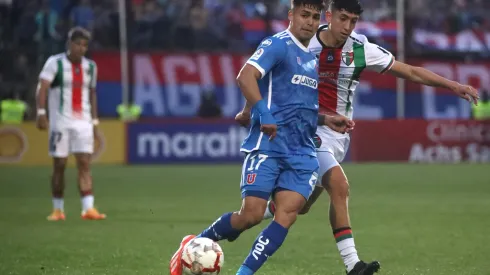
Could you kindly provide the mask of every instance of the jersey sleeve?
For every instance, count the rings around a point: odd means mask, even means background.
[[[260,71],[262,78],[278,64],[285,58],[287,52],[286,43],[282,40],[273,37],[263,40],[254,54],[250,57],[246,63],[253,66]]]
[[[58,68],[56,60],[54,57],[50,57],[46,62],[41,72],[40,73],[39,78],[47,81],[52,82],[54,79],[57,73]]]
[[[365,51],[366,65],[367,69],[377,72],[382,74],[389,70],[393,65],[395,60],[393,55],[385,49],[377,45],[372,43],[366,42],[364,45]]]
[[[92,72],[92,77],[90,85],[90,89],[91,88],[95,89],[97,84],[98,68],[95,62],[93,61],[91,61],[91,65],[90,65],[93,71]]]

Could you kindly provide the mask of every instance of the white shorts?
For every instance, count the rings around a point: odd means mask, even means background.
[[[66,158],[72,153],[83,153],[92,154],[94,150],[94,137],[93,133],[94,129],[91,122],[80,121],[69,123],[58,123],[55,125],[51,125],[49,135],[49,155],[53,157],[62,158]]]
[[[321,144],[319,148],[317,148],[317,156],[319,164],[319,168],[317,186],[321,186],[321,180],[322,176],[332,168],[339,165],[344,159],[348,150],[350,142],[350,137],[348,134],[344,134],[334,133],[329,129],[325,127],[318,127],[317,134],[321,141]]]

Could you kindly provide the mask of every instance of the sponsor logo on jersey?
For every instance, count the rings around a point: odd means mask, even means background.
[[[354,52],[342,52],[342,61],[348,66],[350,66],[354,60]]]
[[[332,63],[334,60],[335,59],[332,51],[329,51],[328,55],[327,56],[327,61],[328,63]]]
[[[312,78],[302,75],[294,75],[291,81],[292,84],[302,85],[305,86],[315,89],[317,89],[318,85],[318,81]]]
[[[270,39],[266,39],[268,40],[264,40],[261,44],[261,46],[266,47],[271,45],[272,44],[272,40]]]
[[[253,60],[257,60],[263,55],[264,51],[264,50],[265,49],[261,48],[259,49],[254,53],[250,59]]]

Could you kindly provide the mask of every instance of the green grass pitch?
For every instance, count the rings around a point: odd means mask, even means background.
[[[50,167],[0,167],[0,274],[33,274],[66,275],[94,274],[135,275],[168,274],[167,268],[168,262],[183,236],[190,233],[198,233],[226,211],[236,210],[240,207],[239,179],[240,167],[236,165],[209,165],[205,166],[95,166],[93,172],[97,207],[108,215],[108,220],[99,222],[81,221],[80,216],[80,201],[76,190],[74,169],[70,168],[67,174],[67,191],[65,203],[67,221],[54,223],[45,220],[51,209],[49,185]],[[344,166],[351,183],[351,216],[356,244],[361,257],[367,260],[378,259],[382,264],[382,275],[481,275],[490,274],[490,170],[488,165],[349,164]],[[325,192],[308,215],[299,218],[282,247],[257,274],[272,275],[345,274],[328,222],[328,197]],[[248,252],[255,237],[266,224],[266,222],[245,233],[234,243],[221,242],[225,255],[225,265],[222,274],[234,274]]]

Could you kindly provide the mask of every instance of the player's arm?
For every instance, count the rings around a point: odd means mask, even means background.
[[[46,103],[48,92],[52,83],[55,78],[57,71],[57,64],[54,58],[50,57],[46,62],[40,74],[36,94],[37,123],[37,127],[41,130],[47,129],[48,124],[46,108]]]
[[[381,73],[387,72],[396,77],[402,78],[413,82],[425,85],[449,89],[456,93],[459,96],[470,101],[474,100],[475,104],[479,98],[476,90],[470,86],[465,85],[449,80],[426,69],[409,65],[395,60],[394,56],[388,51],[378,45],[370,43],[367,40],[364,46],[367,68],[375,71]]]
[[[262,99],[257,81],[261,78],[262,74],[257,68],[249,64],[245,64],[245,65],[240,72],[237,78],[237,83],[241,90],[249,105],[251,105],[256,108],[258,112],[260,117],[261,131],[268,135],[271,140],[275,138],[277,130],[276,122],[271,113],[266,101]]]
[[[346,117],[341,115],[334,115],[334,116],[323,114],[319,114],[318,117],[318,124],[319,126],[323,126],[323,125],[327,126],[333,130],[338,132],[341,133],[351,132],[354,128],[355,124],[354,121],[353,121]]]
[[[258,69],[253,66],[249,64],[245,64],[245,65],[241,70],[237,78],[237,82],[243,94],[247,101],[247,103],[244,107],[244,111],[247,107],[255,106],[259,101],[263,100],[259,90],[258,81],[262,77],[261,73]]]
[[[97,108],[97,100],[96,91],[97,75],[97,71],[98,73],[97,67],[94,62],[93,75],[93,77],[90,84],[90,98],[91,110],[91,114],[93,122],[93,125],[96,126],[99,124]]]
[[[395,61],[388,73],[396,77],[402,78],[413,82],[429,86],[435,87],[439,87],[451,90],[459,96],[471,102],[472,100],[476,105],[479,98],[478,93],[474,88],[468,85],[463,85],[455,81],[452,81],[441,76],[431,71],[421,67],[418,67],[403,63],[401,62]]]
[[[246,99],[247,103],[244,109],[246,111],[248,107],[252,106],[258,113],[260,118],[261,129],[265,134],[269,135],[271,140],[275,137],[277,130],[276,122],[270,111],[268,104],[262,97],[259,89],[258,80],[262,78],[266,75],[278,64],[283,60],[286,54],[286,44],[278,39],[268,39],[262,43],[254,54],[250,58],[240,72],[237,78],[237,83],[240,88],[242,93]]]

